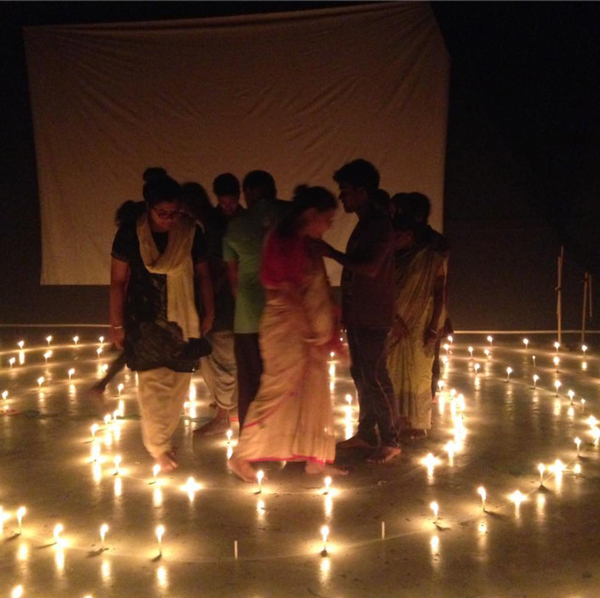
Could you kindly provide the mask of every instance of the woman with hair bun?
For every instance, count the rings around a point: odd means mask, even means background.
[[[332,466],[335,456],[335,442],[327,363],[333,343],[339,338],[329,284],[322,259],[311,247],[311,241],[318,239],[331,227],[337,205],[334,196],[325,188],[301,186],[296,189],[291,211],[267,237],[263,250],[260,278],[266,294],[266,304],[260,327],[260,345],[264,368],[257,397],[250,405],[237,447],[228,464],[231,471],[247,482],[253,482],[257,475],[251,463],[263,461],[306,461],[305,472],[311,474],[343,475],[348,472]]]
[[[200,337],[211,329],[214,312],[212,288],[208,270],[206,246],[202,232],[193,221],[181,214],[181,186],[161,168],[149,168],[144,173],[144,210],[137,203],[122,211],[127,217],[121,219],[112,249],[110,301],[110,320],[112,341],[117,347],[124,348],[128,367],[138,372],[139,384],[138,394],[144,444],[164,472],[177,467],[172,441],[190,385],[191,374],[198,366],[198,358],[207,352],[206,344]],[[194,284],[196,279],[201,294],[205,314],[201,324],[195,305]]]

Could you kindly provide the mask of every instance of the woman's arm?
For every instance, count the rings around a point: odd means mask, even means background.
[[[111,263],[110,302],[110,312],[111,340],[118,348],[123,349],[124,333],[124,310],[126,294],[126,290],[130,275],[130,271],[128,263],[112,258]]]
[[[204,316],[201,323],[201,331],[202,335],[207,334],[212,328],[214,320],[214,299],[212,283],[209,270],[208,259],[195,265],[195,277],[198,283],[203,304],[204,312]]]

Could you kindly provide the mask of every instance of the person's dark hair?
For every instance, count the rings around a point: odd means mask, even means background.
[[[333,178],[339,185],[344,184],[348,184],[356,188],[361,187],[365,188],[370,198],[374,199],[378,190],[380,181],[380,174],[373,164],[363,159],[356,159],[344,165],[334,173]]]
[[[150,208],[162,202],[172,202],[181,199],[181,186],[172,178],[167,173],[163,168],[156,167],[146,168],[143,174],[143,179],[145,183],[143,187],[143,197]]]
[[[377,209],[385,214],[389,216],[391,212],[390,209],[390,194],[386,190],[382,189],[378,189],[374,197],[373,202]]]
[[[268,172],[260,170],[255,170],[250,172],[243,178],[243,190],[252,189],[260,189],[261,198],[270,200],[274,200],[277,196],[277,192],[273,176]]]
[[[409,230],[416,231],[417,227],[417,224],[413,218],[409,214],[403,213],[396,213],[392,219],[393,227],[396,232],[411,231]]]
[[[117,227],[127,224],[135,223],[140,216],[146,211],[146,203],[142,201],[135,202],[131,200],[128,200],[121,205],[115,212],[115,223]]]
[[[240,183],[236,176],[231,173],[223,173],[216,177],[213,182],[213,192],[218,197],[226,195],[233,195],[240,196]]]
[[[431,206],[429,198],[423,194],[418,192],[412,192],[410,193],[399,193],[393,196],[391,200],[394,207],[394,214],[407,214],[416,221],[427,225],[430,214]]]
[[[281,221],[277,227],[277,233],[283,237],[292,237],[298,230],[302,214],[307,210],[312,208],[321,213],[337,209],[337,201],[334,195],[328,190],[323,187],[317,186],[299,185],[294,191],[291,208],[286,217]]]
[[[196,182],[187,182],[181,185],[181,198],[190,214],[196,219],[203,222],[212,208],[207,192],[202,185]]]

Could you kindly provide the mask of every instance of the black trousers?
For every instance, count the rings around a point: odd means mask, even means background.
[[[394,396],[393,387],[388,372],[386,342],[389,330],[385,328],[348,328],[347,333],[351,362],[351,374],[357,389],[360,413],[359,417],[358,436],[370,444],[377,445],[377,432],[382,446],[399,447],[398,406]]]
[[[238,390],[238,413],[240,428],[241,430],[250,404],[256,396],[259,390],[260,380],[263,370],[263,364],[260,352],[259,343],[259,337],[258,333],[234,333],[234,350],[237,368]]]

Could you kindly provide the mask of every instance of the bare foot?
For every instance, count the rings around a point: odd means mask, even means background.
[[[376,450],[367,460],[367,462],[372,463],[381,464],[389,462],[396,458],[401,454],[401,450],[399,447],[383,446]]]
[[[245,482],[250,483],[256,482],[256,472],[252,466],[250,465],[249,461],[238,459],[232,457],[232,458],[227,461],[227,466],[230,471],[236,475]]]
[[[156,457],[156,462],[160,467],[162,472],[170,472],[179,467],[172,452],[167,452],[157,458]]]
[[[327,464],[323,464],[317,463],[311,461],[307,461],[305,467],[305,473],[311,475],[315,475],[322,474],[320,475],[339,476],[343,476],[348,474],[347,470]]]
[[[361,438],[357,435],[356,435],[344,441],[337,443],[336,448],[339,449],[352,449],[356,448],[363,449],[373,449],[374,447],[370,444]]]
[[[212,420],[194,431],[194,435],[204,435],[208,436],[213,435],[224,434],[230,427],[230,422],[229,417],[226,411],[222,410],[217,410],[217,416]],[[223,411],[224,415],[218,412]]]

